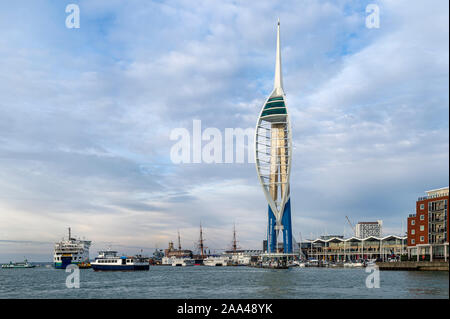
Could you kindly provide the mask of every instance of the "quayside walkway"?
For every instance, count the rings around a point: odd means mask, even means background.
[[[380,270],[413,270],[434,271],[449,271],[449,262],[441,261],[432,261],[434,262],[426,261],[405,261],[401,262],[376,262],[376,264]]]

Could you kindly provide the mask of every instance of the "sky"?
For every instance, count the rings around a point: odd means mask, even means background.
[[[170,153],[175,141],[170,139],[171,132],[178,127],[192,132],[193,120],[200,120],[203,128],[254,128],[262,105],[272,89],[275,63],[276,23],[280,17],[284,91],[291,120],[294,149],[291,176],[292,221],[294,237],[300,240],[327,234],[353,235],[345,215],[353,222],[383,220],[383,234],[403,234],[408,214],[414,213],[416,200],[427,190],[449,186],[449,10],[447,1],[211,1],[68,0],[64,1],[30,1],[0,2],[0,261],[18,260],[51,261],[54,243],[67,235],[67,227],[72,227],[72,235],[92,240],[91,257],[99,250],[109,247],[127,253],[145,252],[150,255],[155,248],[166,248],[169,241],[176,241],[179,229],[183,248],[194,249],[202,222],[207,247],[212,251],[230,248],[234,223],[240,248],[261,249],[267,226],[267,204],[253,163],[172,163]],[[72,3],[80,7],[80,28],[67,28],[65,7]],[[380,28],[366,28],[366,6],[372,3],[380,8]]]

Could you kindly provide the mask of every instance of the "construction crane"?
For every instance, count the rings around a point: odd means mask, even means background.
[[[355,228],[348,217],[349,216],[345,216],[347,221],[353,231],[355,237],[356,236],[356,232]]]

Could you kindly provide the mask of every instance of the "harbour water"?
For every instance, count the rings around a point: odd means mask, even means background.
[[[149,298],[182,299],[186,298],[203,299],[213,298],[222,299],[254,298],[261,299],[296,298],[300,299],[343,298],[347,299],[362,298],[387,298],[391,299],[420,298],[449,298],[449,273],[440,271],[380,271],[380,288],[366,288],[366,280],[370,273],[366,273],[365,269],[294,268],[285,270],[265,269],[245,267],[208,267],[202,266],[186,267],[154,266],[148,271],[126,272],[95,272],[91,269],[80,270],[80,288],[66,288],[66,279],[69,274],[63,270],[41,267],[29,269],[16,269],[0,270],[0,298]]]

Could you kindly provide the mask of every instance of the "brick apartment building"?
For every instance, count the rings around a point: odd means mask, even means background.
[[[408,257],[411,258],[414,256],[419,260],[423,260],[444,259],[446,262],[449,255],[449,218],[448,213],[449,191],[449,186],[443,188],[426,191],[427,196],[418,198],[416,205],[416,213],[409,215],[407,225],[407,245]]]

